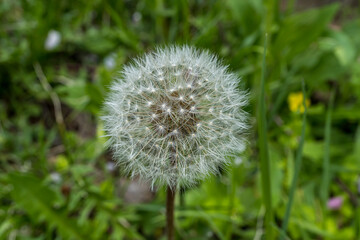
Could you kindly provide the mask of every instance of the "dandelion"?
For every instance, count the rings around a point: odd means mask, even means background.
[[[108,143],[114,153],[114,157],[123,171],[132,177],[138,176],[154,185],[169,187],[168,198],[170,193],[178,187],[190,186],[207,177],[218,172],[220,168],[228,164],[228,156],[235,155],[243,150],[245,144],[244,133],[248,127],[246,122],[247,116],[243,109],[247,102],[247,93],[239,89],[240,79],[233,73],[228,72],[227,67],[221,65],[216,57],[207,52],[202,52],[191,47],[185,46],[160,49],[135,60],[132,64],[125,66],[121,76],[111,85],[111,92],[106,101],[103,118],[106,132],[109,139]]]
[[[302,92],[296,92],[294,93],[290,93],[288,97],[288,104],[290,111],[297,113],[296,112],[304,113],[304,112],[303,97],[304,99]],[[310,101],[311,100],[307,99],[305,101],[307,108],[310,104]]]
[[[226,156],[236,153],[245,148],[243,134],[247,127],[246,120],[246,114],[243,109],[247,101],[247,94],[238,89],[239,79],[236,75],[229,73],[225,67],[220,65],[218,60],[212,55],[207,52],[201,52],[193,48],[184,46],[159,49],[155,52],[138,59],[132,64],[125,67],[122,73],[122,77],[116,80],[111,87],[111,92],[105,104],[105,129],[110,138],[109,145],[114,150],[114,156],[121,168],[132,177],[138,176],[154,184],[174,187],[179,186],[190,186],[212,174],[217,172],[220,167],[227,163]],[[164,81],[159,80],[163,77]]]

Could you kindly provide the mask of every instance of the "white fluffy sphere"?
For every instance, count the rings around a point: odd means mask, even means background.
[[[203,52],[187,46],[159,49],[135,60],[132,64],[125,66],[121,77],[112,84],[110,94],[106,101],[103,118],[110,146],[114,152],[114,157],[123,171],[133,177],[138,176],[156,185],[167,185],[171,187],[191,185],[213,173],[228,162],[227,156],[243,151],[245,142],[243,135],[248,126],[246,122],[247,116],[243,109],[247,102],[248,95],[244,92],[238,89],[240,79],[235,75],[227,71],[227,67],[221,65],[215,56],[207,52]]]

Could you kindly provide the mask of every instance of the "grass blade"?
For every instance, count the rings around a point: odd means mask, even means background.
[[[259,140],[260,162],[261,177],[262,183],[262,195],[266,211],[265,215],[265,219],[266,239],[273,239],[272,228],[273,216],[271,194],[271,174],[267,140],[268,139],[267,134],[266,107],[265,104],[265,83],[266,61],[267,39],[267,34],[265,38],[262,66],[261,85],[259,97],[258,114],[258,128]]]
[[[290,215],[293,202],[294,198],[295,191],[301,167],[302,161],[302,155],[304,143],[306,126],[306,116],[307,112],[306,101],[306,96],[305,85],[304,80],[302,83],[303,101],[304,108],[303,119],[301,134],[300,140],[295,160],[295,166],[293,178],[291,184],[289,195],[289,200],[286,209],[282,224],[282,232],[285,233],[287,229]],[[281,240],[284,239],[284,235],[280,235],[279,239]]]
[[[328,198],[329,187],[330,177],[330,147],[331,133],[331,129],[332,113],[334,101],[334,91],[332,91],[329,102],[329,104],[326,117],[325,127],[324,152],[323,167],[323,171],[320,196],[324,206],[326,206]]]

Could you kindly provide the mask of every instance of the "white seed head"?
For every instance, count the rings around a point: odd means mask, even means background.
[[[154,184],[167,185],[171,187],[192,185],[212,174],[217,173],[219,169],[228,163],[226,156],[234,155],[244,150],[245,141],[244,134],[247,128],[247,115],[243,109],[247,102],[247,93],[238,89],[241,80],[234,74],[228,72],[226,67],[220,64],[216,57],[206,51],[202,52],[188,46],[159,49],[135,60],[133,64],[125,66],[121,78],[115,80],[111,87],[111,92],[105,103],[103,120],[107,134],[109,138],[108,144],[114,150],[114,157],[123,171],[133,177],[138,176]]]

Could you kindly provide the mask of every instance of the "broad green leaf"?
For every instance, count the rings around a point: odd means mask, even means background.
[[[227,0],[226,3],[229,10],[231,16],[236,22],[239,30],[243,35],[248,36],[255,31],[259,31],[259,26],[261,25],[263,8],[261,1],[257,0],[244,0],[240,1],[236,0]]]
[[[344,33],[340,31],[332,31],[329,37],[322,39],[319,44],[321,50],[328,50],[333,51],[334,55],[336,56],[338,60],[341,65],[346,66],[352,63],[355,59],[356,55],[355,56],[356,50],[356,49],[349,36]]]
[[[13,185],[13,190],[11,194],[14,201],[35,219],[39,219],[44,220],[48,223],[49,227],[55,227],[62,235],[68,239],[86,239],[81,230],[76,224],[76,223],[60,212],[53,207],[54,203],[59,200],[55,192],[42,184],[41,180],[31,175],[27,175],[16,173],[9,174],[9,182]]]
[[[316,40],[325,29],[330,22],[333,18],[338,8],[338,4],[334,4],[318,9],[313,9],[303,12],[292,15],[284,19],[283,23],[280,25],[280,29],[273,46],[271,50],[277,54],[275,55],[281,56],[285,59],[291,59],[292,57],[308,48],[311,43]]]

